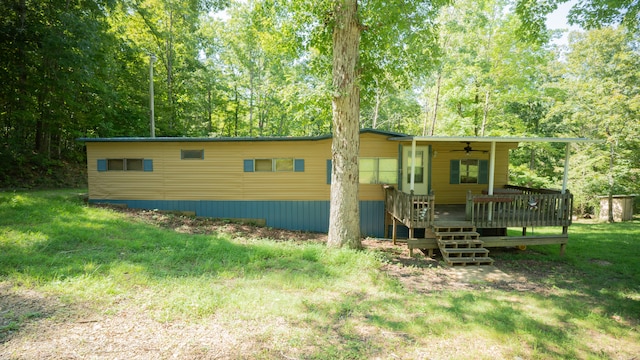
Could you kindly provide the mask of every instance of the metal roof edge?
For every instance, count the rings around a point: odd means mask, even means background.
[[[418,141],[441,142],[484,142],[488,143],[492,142],[511,143],[518,142],[516,143],[525,142],[544,142],[567,143],[600,143],[604,141],[585,138],[562,138],[544,137],[540,138],[530,137],[484,137],[462,136],[409,136],[407,137],[393,137],[388,140],[401,141],[410,141],[414,140]]]
[[[122,137],[100,138],[91,138],[85,137],[76,139],[76,141],[83,142],[232,142],[275,141],[314,141],[332,139],[332,134],[316,136],[298,136],[266,137],[153,137]],[[410,135],[399,133],[368,128],[360,129],[360,134],[365,133],[371,133],[396,138],[406,138]]]
[[[77,138],[76,141],[83,142],[253,142],[276,141],[314,141],[330,139],[332,135],[323,135],[321,136],[316,136],[304,137],[300,136],[294,137],[213,137],[209,138],[201,137],[156,137],[152,138],[148,137],[123,137],[101,138]]]

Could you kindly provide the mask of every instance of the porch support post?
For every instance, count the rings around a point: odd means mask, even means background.
[[[491,141],[490,154],[489,168],[488,191],[488,195],[494,195],[495,167],[495,161],[496,141]],[[492,221],[493,212],[494,204],[490,202],[489,206],[488,221]]]
[[[496,143],[494,140],[492,143],[491,141],[490,156],[489,170],[488,189],[488,194],[493,196],[494,192],[495,170],[495,159]]]
[[[566,193],[568,180],[569,159],[570,157],[570,144],[568,141],[566,144],[565,154],[564,171],[562,187],[561,193],[564,194]]]
[[[413,139],[412,140],[412,147],[411,151],[412,151],[411,160],[411,164],[410,185],[410,191],[412,195],[414,191],[415,179],[415,166],[416,160],[415,162],[416,156],[416,142],[415,138]]]

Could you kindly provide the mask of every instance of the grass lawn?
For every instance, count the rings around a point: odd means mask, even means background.
[[[420,292],[386,271],[389,255],[378,251],[331,250],[318,243],[261,239],[225,233],[187,234],[144,222],[109,209],[85,206],[76,191],[0,192],[0,359],[68,358],[129,359],[171,358],[194,359],[373,359],[634,359],[640,355],[640,222],[573,224],[565,257],[559,257],[558,246],[534,246],[524,252],[508,251],[491,252],[499,269],[513,276],[513,285],[522,280],[534,285],[523,289],[478,281],[469,287],[445,287]],[[406,266],[418,275],[417,281],[429,283],[447,268]]]

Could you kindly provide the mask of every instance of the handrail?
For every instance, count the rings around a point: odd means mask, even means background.
[[[387,212],[407,226],[411,228],[426,228],[433,224],[435,214],[434,209],[435,197],[432,195],[418,195],[405,193],[390,186],[385,186],[385,208]]]
[[[529,192],[531,193],[513,194],[477,195],[467,194],[467,214],[476,227],[483,228],[524,227],[557,226],[570,226],[572,220],[571,216],[573,209],[573,195],[569,193],[562,194],[557,192]]]
[[[540,188],[532,188],[514,185],[504,185],[504,189],[511,189],[520,191],[525,194],[560,194],[563,192],[559,190]]]

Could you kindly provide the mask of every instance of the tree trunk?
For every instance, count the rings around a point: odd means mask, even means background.
[[[436,91],[436,95],[434,107],[433,117],[429,136],[433,136],[435,132],[435,128],[437,119],[437,115],[439,104],[439,98],[441,86],[442,75],[442,71],[441,70],[438,74]]]
[[[608,196],[608,222],[612,223],[615,222],[614,214],[613,209],[613,199],[614,183],[615,185],[614,178],[614,166],[615,150],[614,141],[610,140],[610,153],[609,162],[608,183],[609,187]]]
[[[254,71],[250,68],[249,75],[249,83],[250,81],[249,90],[250,94],[249,95],[249,137],[253,137],[254,121],[254,115],[253,117],[254,109]]]
[[[212,116],[212,96],[211,85],[209,85],[207,96],[207,124],[208,122],[207,128],[208,132],[208,136],[210,136],[213,131]]]
[[[485,97],[485,101],[483,113],[483,119],[481,129],[481,136],[484,137],[485,135],[485,131],[487,123],[488,117],[489,103],[489,99],[490,93],[488,89]]]
[[[358,63],[358,59],[360,36],[360,29],[357,18],[357,0],[338,0],[334,9],[335,23],[333,34],[333,97],[332,101],[333,119],[332,162],[330,217],[327,246],[338,247],[361,248],[358,191],[359,175],[358,166],[359,144],[359,91],[356,67]]]
[[[375,129],[377,128],[377,124],[378,120],[380,103],[381,101],[381,97],[380,93],[381,91],[376,78],[375,101],[374,110],[372,122],[372,128]]]

